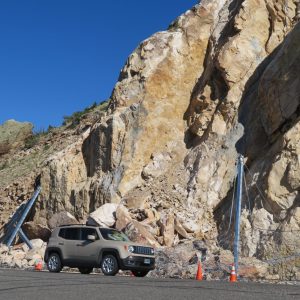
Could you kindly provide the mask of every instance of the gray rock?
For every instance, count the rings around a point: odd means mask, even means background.
[[[131,222],[132,220],[131,216],[127,208],[122,205],[120,205],[117,207],[116,214],[116,221],[115,228],[119,230],[123,230],[127,225],[127,224]]]
[[[35,264],[36,260],[34,259],[28,260],[28,264],[27,262],[28,267],[33,267]]]
[[[111,227],[115,224],[116,218],[115,218],[118,205],[113,203],[106,203],[96,210],[89,215],[89,217],[87,221],[87,225],[96,225],[104,227]]]
[[[20,260],[24,259],[25,255],[26,255],[24,251],[22,250],[13,250],[8,254],[12,256],[13,260]]]
[[[33,249],[37,249],[38,250],[44,246],[44,244],[43,240],[39,239],[34,239],[30,241],[33,247]]]
[[[22,225],[23,231],[24,231],[29,239],[41,239],[44,241],[48,241],[49,238],[51,234],[51,232],[49,228],[40,224],[36,224],[35,222],[27,222]]]
[[[25,140],[32,135],[32,132],[33,126],[31,123],[25,122],[24,123],[15,121],[16,120],[9,120],[4,123],[5,124],[0,125],[0,155],[7,153],[11,150],[15,148],[22,147],[25,145]]]
[[[22,262],[22,268],[24,269],[28,268],[28,261],[25,259],[23,259]]]
[[[130,238],[129,239],[133,241],[142,244],[150,245],[158,248],[159,244],[158,243],[152,234],[148,231],[147,227],[138,222],[134,220],[131,221],[133,222],[128,223],[124,230],[126,235]]]
[[[49,228],[52,229],[53,229],[59,226],[64,225],[74,224],[78,224],[78,222],[75,217],[68,212],[64,211],[63,211],[53,215],[48,222]]]
[[[9,252],[9,248],[5,245],[4,244],[0,244],[0,255],[4,254]]]
[[[23,260],[14,260],[14,267],[21,269],[22,269],[23,266],[22,261]]]
[[[167,166],[170,161],[171,161],[171,157],[170,153],[163,152],[161,153],[153,153],[151,156],[151,160],[148,165],[147,165],[143,168],[142,175],[145,179],[154,178],[160,176],[167,171]]]
[[[12,256],[4,255],[6,256],[2,256],[0,257],[1,265],[6,266],[11,266],[13,258],[12,260]]]
[[[178,219],[175,219],[175,226],[174,228],[177,233],[183,238],[188,238],[190,237]]]
[[[43,258],[43,254],[42,256],[41,253],[39,251],[35,251],[34,249],[30,250],[29,250],[25,257],[26,260],[29,261],[33,260],[34,261],[38,260]]]

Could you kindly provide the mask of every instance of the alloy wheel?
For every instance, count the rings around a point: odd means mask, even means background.
[[[54,253],[52,254],[51,254],[48,260],[47,265],[49,271],[52,272],[60,272],[61,268],[61,263],[59,255],[55,253]]]
[[[104,259],[103,265],[103,269],[104,269],[106,273],[109,273],[113,271],[114,267],[114,263],[112,259],[113,258],[108,257]]]
[[[118,263],[116,257],[113,255],[109,254],[104,257],[101,263],[101,268],[104,275],[113,276],[117,273],[119,269],[118,267]]]

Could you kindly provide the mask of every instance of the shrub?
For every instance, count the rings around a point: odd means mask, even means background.
[[[43,129],[37,130],[39,131],[34,132],[34,134],[30,136],[25,140],[25,143],[24,147],[25,149],[29,149],[33,147],[38,144],[42,136],[44,136],[48,134],[49,130],[49,127],[47,131],[46,131]]]
[[[0,166],[0,170],[2,170],[6,168],[7,166],[8,168],[8,163],[9,162],[5,161],[1,163]]]
[[[104,101],[99,104],[99,107],[95,101],[92,105],[91,105],[87,107],[82,111],[79,111],[75,112],[70,116],[63,116],[64,121],[63,121],[62,125],[65,126],[65,125],[69,125],[72,127],[74,127],[79,124],[82,117],[93,110],[98,107],[99,110],[101,111],[106,109],[108,101]]]
[[[33,147],[37,144],[38,144],[39,140],[40,140],[40,136],[37,134],[35,134],[29,137],[25,140],[25,146],[24,144],[25,149],[29,149]]]

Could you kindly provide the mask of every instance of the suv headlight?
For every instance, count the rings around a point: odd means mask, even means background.
[[[151,254],[154,255],[155,253],[155,252],[154,248],[151,248]]]
[[[134,246],[131,245],[127,247],[128,252],[129,252],[133,253],[134,251]]]

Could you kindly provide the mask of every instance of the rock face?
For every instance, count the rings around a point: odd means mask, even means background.
[[[241,235],[241,255],[253,266],[251,272],[261,278],[266,272],[265,263],[274,267],[267,272],[279,278],[296,278],[299,274],[299,265],[293,261],[299,250],[300,150],[300,105],[300,43],[299,0],[246,0],[242,1],[224,0],[203,0],[172,23],[167,31],[157,33],[141,43],[129,57],[114,88],[107,112],[98,119],[78,125],[77,129],[67,129],[55,139],[55,143],[65,139],[70,141],[66,146],[48,156],[39,169],[43,190],[31,219],[37,224],[45,227],[53,214],[67,211],[74,215],[79,222],[85,221],[88,215],[106,203],[123,203],[129,210],[115,211],[119,218],[115,226],[128,232],[135,240],[157,245],[177,246],[187,239],[204,239],[209,252],[218,251],[232,250],[233,230],[230,221],[230,208],[236,173],[235,163],[239,153],[245,156],[246,186],[242,208]],[[16,179],[1,187],[0,194],[16,201],[14,189],[21,185],[26,196],[31,189],[29,184]],[[279,270],[276,264],[283,257],[288,257],[294,262]],[[9,172],[5,169],[0,175],[7,177]],[[14,205],[6,205],[6,210],[13,209]],[[38,174],[30,173],[31,178]]]
[[[9,120],[4,123],[5,124],[0,125],[0,156],[9,152],[15,149],[24,147],[26,139],[32,135],[33,124],[26,122],[22,123],[14,120]]]

